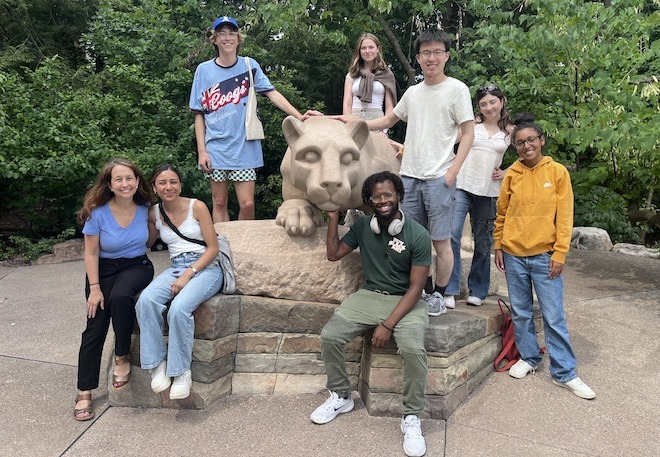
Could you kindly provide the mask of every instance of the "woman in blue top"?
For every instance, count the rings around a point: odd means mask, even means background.
[[[116,391],[125,388],[130,380],[130,345],[135,317],[134,308],[136,295],[148,285],[153,277],[153,265],[146,255],[146,245],[149,238],[148,217],[151,195],[148,185],[138,168],[127,159],[117,158],[107,163],[84,198],[83,206],[78,215],[79,222],[84,224],[83,229],[85,248],[87,326],[82,335],[78,368],[78,393],[73,417],[81,422],[94,417],[91,390],[98,387],[102,352],[109,325],[112,320],[115,337],[115,364],[112,387]]]
[[[217,262],[218,242],[210,213],[205,203],[198,200],[181,196],[182,185],[180,172],[166,163],[156,168],[151,176],[154,191],[163,204],[151,207],[149,219],[153,242],[159,232],[163,241],[167,244],[172,265],[162,273],[142,292],[136,306],[136,313],[140,329],[140,360],[142,368],[151,370],[151,387],[154,392],[159,393],[170,387],[170,399],[183,399],[189,396],[192,383],[191,368],[195,320],[192,314],[199,305],[217,293],[223,284],[223,273]],[[163,334],[164,326],[163,313],[168,309],[168,342],[166,346]],[[190,240],[184,239],[169,226],[168,219],[179,232]],[[204,241],[205,246],[189,240]]]
[[[218,57],[202,63],[196,69],[190,96],[189,107],[195,114],[195,131],[198,153],[198,166],[205,173],[205,177],[210,180],[213,204],[212,216],[215,223],[230,220],[227,208],[228,180],[233,182],[240,209],[238,220],[254,220],[254,194],[257,169],[264,165],[260,140],[247,140],[245,125],[248,95],[250,85],[247,58],[252,72],[255,92],[264,95],[278,108],[302,121],[311,115],[322,114],[316,111],[307,111],[303,116],[272,84],[254,59],[237,56],[244,38],[238,29],[238,24],[232,17],[224,16],[214,20],[212,40]]]

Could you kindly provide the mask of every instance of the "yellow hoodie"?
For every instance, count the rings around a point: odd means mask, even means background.
[[[573,222],[573,195],[569,173],[565,167],[546,156],[534,167],[530,168],[517,161],[509,168],[503,180],[497,204],[497,214],[494,231],[494,248],[516,256],[532,256],[547,252],[553,252],[551,259],[563,264],[571,242]]]

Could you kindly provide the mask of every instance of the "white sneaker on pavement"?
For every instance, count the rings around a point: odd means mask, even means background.
[[[515,378],[520,379],[524,378],[528,373],[535,373],[536,368],[528,363],[524,360],[520,358],[509,370],[509,375]]]
[[[431,294],[427,294],[423,290],[421,298],[427,303],[427,312],[429,316],[439,316],[446,313],[447,309],[445,305],[444,298],[439,292],[435,291]]]
[[[477,306],[481,306],[483,301],[483,300],[475,296],[469,296],[467,299],[467,303],[470,305]]]
[[[594,399],[596,396],[595,392],[578,377],[577,377],[572,380],[563,383],[553,378],[553,383],[560,386],[568,389],[574,393],[578,397],[586,399]]]
[[[350,394],[346,399],[339,397],[337,393],[331,390],[330,396],[325,402],[314,410],[310,417],[311,421],[317,424],[325,424],[336,418],[338,414],[351,411],[354,407],[354,402]]]
[[[444,298],[445,305],[447,309],[455,309],[455,297],[452,295],[445,295]]]
[[[169,387],[171,383],[171,379],[166,374],[166,362],[164,359],[158,366],[154,368],[149,370],[151,374],[151,387],[154,393],[159,393],[165,390]]]
[[[192,385],[191,370],[187,370],[182,374],[174,378],[170,392],[170,399],[175,400],[183,399],[187,398],[190,394],[191,387]]]
[[[415,415],[408,415],[401,419],[401,430],[404,434],[403,448],[406,455],[410,457],[416,457],[423,456],[426,452],[426,446],[425,439],[422,434],[420,419]]]

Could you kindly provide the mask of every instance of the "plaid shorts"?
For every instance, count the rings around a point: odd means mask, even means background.
[[[247,181],[256,181],[256,169],[234,170],[221,170],[213,169],[211,173],[204,173],[205,178],[215,180],[213,181],[219,182],[232,181],[236,182]]]

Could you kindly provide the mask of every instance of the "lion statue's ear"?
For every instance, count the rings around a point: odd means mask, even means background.
[[[302,122],[292,116],[287,116],[284,120],[282,126],[284,136],[288,145],[290,146],[293,144],[303,135],[305,128]]]
[[[360,150],[363,148],[367,141],[370,137],[370,132],[368,127],[365,121],[361,119],[350,121],[346,126],[346,128],[353,139]]]

